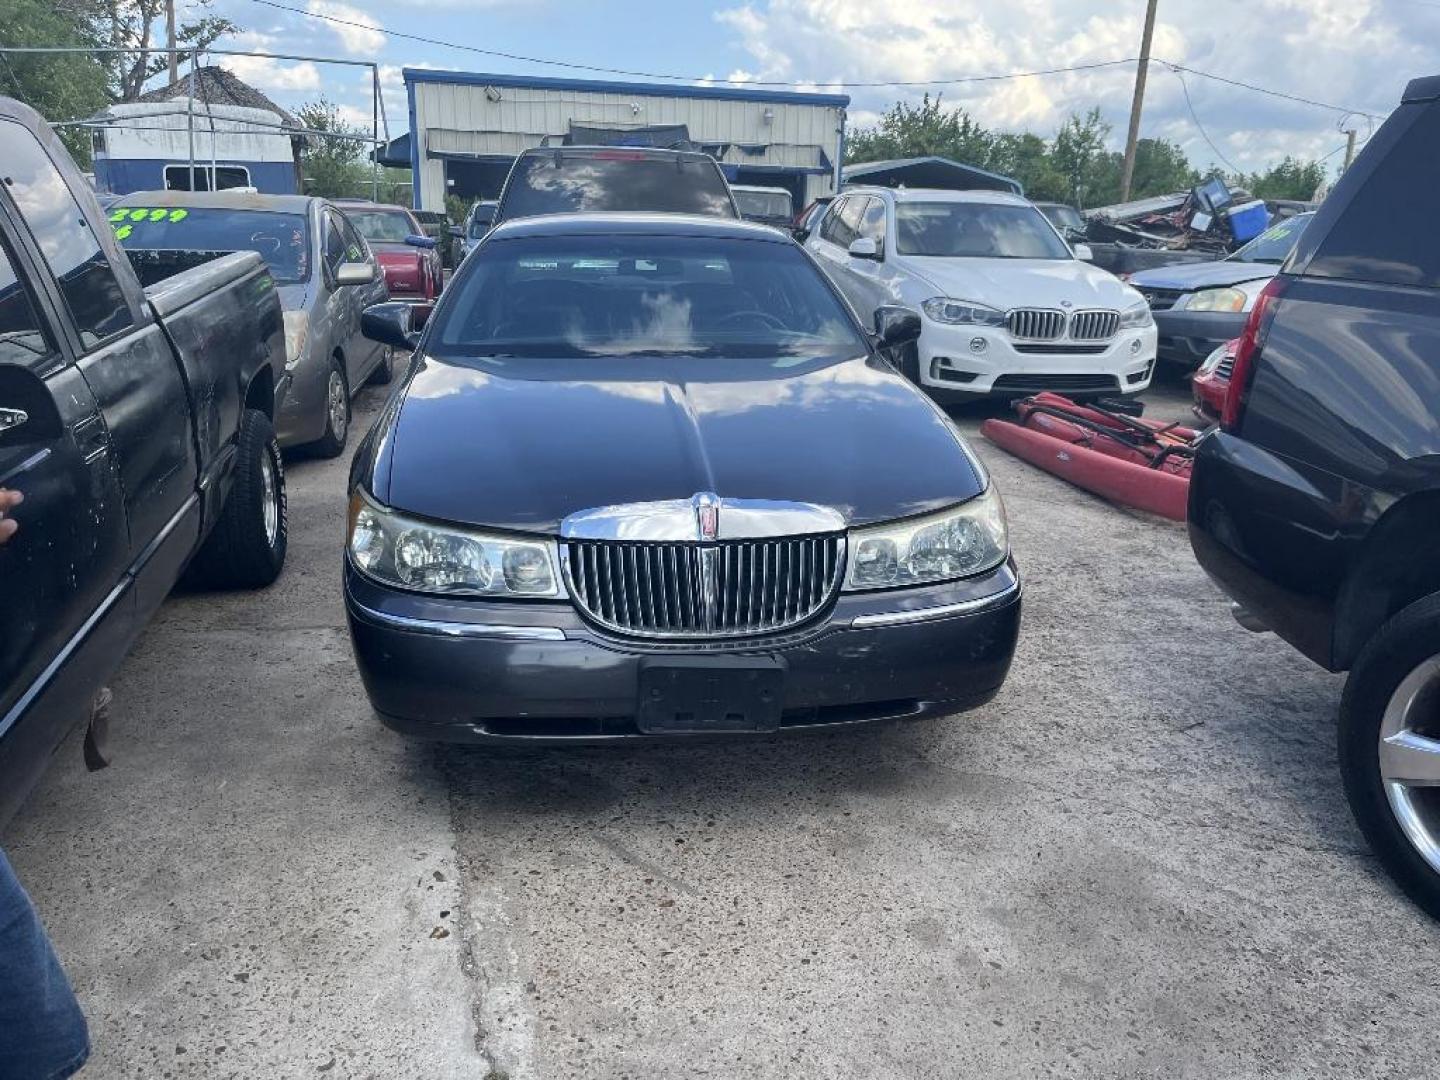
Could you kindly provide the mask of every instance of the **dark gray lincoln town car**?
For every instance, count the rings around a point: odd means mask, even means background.
[[[416,305],[380,305],[366,313],[367,334],[418,353],[407,377],[360,448],[351,475],[344,591],[355,654],[372,703],[385,722],[402,732],[450,740],[598,741],[630,736],[750,733],[952,713],[991,699],[1005,679],[1019,631],[1020,589],[999,494],[948,418],[892,368],[885,356],[919,334],[918,314],[882,307],[867,331],[792,238],[761,225],[678,215],[582,214],[515,220],[492,231],[462,266],[420,333],[411,330]]]

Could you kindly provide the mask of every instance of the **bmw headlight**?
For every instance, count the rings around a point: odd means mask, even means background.
[[[286,356],[286,371],[292,371],[297,366],[303,354],[308,337],[309,321],[308,313],[300,310],[291,310],[283,313]]]
[[[1148,302],[1142,300],[1124,309],[1121,313],[1119,326],[1121,330],[1146,328],[1153,325],[1154,321]]]
[[[921,306],[927,316],[934,321],[947,324],[960,325],[1000,326],[1004,325],[1004,313],[994,308],[964,300],[953,299],[945,297],[935,297],[923,302]]]
[[[559,583],[556,543],[545,539],[525,539],[486,533],[459,526],[444,526],[412,519],[380,507],[357,492],[350,500],[348,548],[352,562],[364,574],[387,585],[420,592],[514,598],[555,598],[563,595]]]
[[[1184,303],[1184,310],[1193,311],[1226,312],[1243,312],[1249,307],[1249,298],[1242,290],[1232,287],[1225,287],[1200,290],[1190,295]]]
[[[980,574],[1001,564],[1009,554],[1008,530],[1002,501],[993,484],[980,495],[956,507],[932,515],[851,531],[848,541],[849,553],[845,589],[850,591],[908,587]]]

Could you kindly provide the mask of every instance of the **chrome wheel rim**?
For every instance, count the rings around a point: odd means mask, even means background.
[[[277,544],[280,515],[277,477],[271,453],[268,447],[263,451],[260,469],[262,490],[261,495],[262,519],[267,543],[272,548]]]
[[[331,431],[337,440],[344,437],[348,420],[348,410],[344,382],[338,371],[331,371],[327,387],[327,406]]]
[[[1410,843],[1433,871],[1440,874],[1440,655],[1420,663],[1395,688],[1383,714],[1379,736],[1379,768],[1384,789],[1393,814]]]

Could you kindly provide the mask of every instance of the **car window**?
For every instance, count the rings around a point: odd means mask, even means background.
[[[1399,139],[1343,209],[1305,270],[1306,275],[1440,288],[1440,249],[1434,229],[1420,223],[1434,220],[1433,204],[1440,167],[1440,105],[1430,104]]]
[[[354,228],[352,224],[342,215],[337,216],[336,223],[342,235],[345,247],[344,261],[351,262],[370,262],[371,254],[367,244]]]
[[[310,235],[307,219],[304,214],[210,207],[154,207],[128,200],[110,210],[109,219],[117,239],[145,278],[145,264],[164,258],[167,253],[184,252],[203,257],[238,251],[256,251],[264,259],[274,280],[281,285],[307,281],[310,275]]]
[[[324,251],[323,256],[325,265],[328,271],[333,274],[346,259],[346,246],[345,241],[333,214],[325,213]]]
[[[1071,251],[1046,221],[1038,209],[1028,205],[938,201],[934,202],[896,202],[896,250],[900,253],[920,256],[1066,260],[1074,259]]]
[[[220,190],[252,186],[248,170],[242,166],[218,166],[214,171],[217,182],[213,189]],[[165,189],[170,190],[191,190],[191,166],[187,165],[167,165],[164,170]],[[195,190],[204,191],[212,190],[210,166],[197,164],[194,168]]]
[[[831,243],[840,244],[841,212],[849,199],[842,197],[833,201],[821,222],[820,236],[824,240]]]
[[[467,259],[427,336],[427,349],[439,356],[496,358],[612,356],[649,354],[763,358],[859,354],[867,349],[850,318],[815,266],[795,246],[737,239],[639,236],[571,237],[492,239]]]
[[[6,120],[14,129],[1,140],[9,152],[0,165],[0,175],[41,249],[73,319],[85,349],[133,325],[134,318],[113,270],[59,171],[31,132]]]
[[[780,192],[742,190],[736,189],[733,193],[742,217],[751,217],[788,218],[793,213],[791,199],[788,193]]]
[[[39,318],[35,302],[28,286],[17,278],[8,244],[0,237],[0,364],[15,364],[37,372],[52,365],[56,350]]]
[[[883,249],[886,231],[885,220],[885,204],[882,199],[871,197],[867,201],[863,211],[860,223],[860,235],[875,240],[878,249]]]
[[[517,158],[502,194],[502,219],[573,212],[670,212],[734,218],[736,214],[727,183],[712,158],[698,154],[656,155],[622,148],[579,153],[559,149]]]
[[[364,210],[346,209],[345,214],[361,235],[371,242],[392,243],[403,243],[409,235],[415,235],[418,231],[407,214],[402,210]]]
[[[829,241],[847,249],[859,235],[859,222],[862,212],[862,205],[866,200],[857,196],[851,196],[837,201],[825,218],[825,231],[821,234]]]

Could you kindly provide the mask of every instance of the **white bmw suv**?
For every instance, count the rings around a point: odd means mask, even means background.
[[[1157,332],[1147,303],[1139,292],[1109,273],[1080,260],[1036,206],[1020,196],[1002,192],[872,188],[850,188],[836,198],[805,245],[868,325],[875,307],[896,304],[922,313],[922,336],[899,360],[903,371],[939,400],[961,400],[979,395],[1052,391],[1088,395],[1135,394],[1149,386],[1156,358]]]

